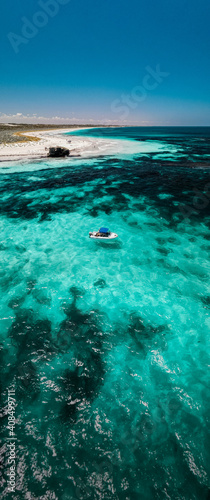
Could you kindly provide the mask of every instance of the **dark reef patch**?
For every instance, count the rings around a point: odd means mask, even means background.
[[[210,309],[210,295],[205,296],[201,297],[201,300],[205,308],[206,308]]]
[[[18,308],[24,303],[25,299],[25,297],[23,296],[15,296],[17,297],[12,297],[8,303],[8,305],[11,309],[15,309],[14,310]]]
[[[51,334],[51,324],[48,319],[44,320],[36,320],[35,316],[32,310],[28,309],[19,309],[16,313],[15,319],[12,324],[9,330],[9,335],[12,341],[17,348],[17,357],[19,362],[26,361],[32,358],[33,352],[40,356],[44,358],[44,359],[52,355],[54,349],[55,353],[55,346],[53,350],[53,344]]]
[[[90,169],[88,165],[81,167],[66,165],[62,168],[55,168],[52,175],[52,169],[39,171],[39,179],[35,182],[30,180],[31,174],[26,172],[1,175],[3,182],[0,189],[1,203],[0,213],[12,219],[20,218],[27,220],[37,218],[40,223],[51,219],[52,214],[74,212],[84,206],[85,212],[95,218],[102,213],[109,215],[115,210],[120,211],[129,210],[130,201],[128,195],[135,200],[142,196],[146,196],[152,205],[159,210],[160,216],[174,225],[178,224],[173,219],[173,215],[177,216],[179,221],[183,220],[183,207],[189,206],[195,210],[191,214],[191,218],[197,219],[210,213],[210,203],[206,192],[206,204],[198,198],[204,193],[209,182],[209,169],[191,169],[187,162],[183,164],[175,160],[171,162],[161,159],[157,159],[157,155],[149,153],[146,158],[142,156],[136,157],[135,161],[104,157],[98,158],[95,166]],[[88,183],[92,183],[90,191],[86,191],[86,196],[82,197],[74,194],[68,195],[68,189],[75,186],[82,187]],[[144,204],[137,202],[135,210],[144,211]],[[161,193],[170,195],[173,201],[158,197]],[[56,203],[50,195],[51,190],[57,190]],[[112,196],[112,200],[108,203],[102,199],[106,194]],[[12,198],[4,198],[5,190],[12,193]],[[196,195],[199,208],[194,209]],[[101,202],[95,206],[95,202],[97,198],[101,198]],[[117,170],[117,185],[112,185],[116,178]],[[66,190],[66,195],[61,192],[61,188]],[[93,181],[97,185],[92,185]]]
[[[149,324],[145,324],[142,318],[135,313],[132,313],[130,317],[128,328],[128,333],[130,337],[134,340],[140,353],[145,357],[149,351],[157,344],[164,350],[166,347],[166,341],[163,339],[168,329],[167,325],[153,326]]]
[[[99,278],[98,280],[94,282],[94,286],[98,288],[103,288],[107,287],[106,281],[102,278]]]
[[[65,392],[65,400],[61,412],[61,418],[70,423],[75,422],[81,403],[87,401],[91,402],[97,396],[103,381],[105,370],[104,363],[102,357],[103,337],[100,325],[102,318],[98,311],[94,311],[94,314],[86,313],[82,313],[77,306],[77,301],[83,292],[75,286],[70,288],[73,299],[71,303],[65,303],[63,308],[66,318],[60,325],[57,337],[57,345],[59,350],[72,351],[72,356],[73,368],[65,370],[59,382],[63,385]]]
[[[171,250],[167,249],[163,247],[157,247],[157,251],[162,254],[166,256],[170,253]]]

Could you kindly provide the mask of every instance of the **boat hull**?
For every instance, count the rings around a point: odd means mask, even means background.
[[[110,232],[108,236],[96,236],[97,232],[96,231],[94,232],[89,232],[89,237],[92,239],[96,239],[101,241],[105,241],[117,238],[119,236],[116,233]]]

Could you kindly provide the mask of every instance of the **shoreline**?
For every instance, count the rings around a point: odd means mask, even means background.
[[[144,155],[150,153],[163,153],[162,143],[156,140],[151,142],[129,140],[125,138],[94,137],[82,136],[78,134],[83,130],[90,130],[100,128],[96,126],[64,127],[54,128],[52,126],[44,129],[36,127],[35,130],[21,130],[12,133],[12,142],[0,142],[0,165],[2,169],[10,167],[12,162],[14,162],[14,168],[21,164],[33,163],[37,161],[49,162],[54,161],[60,162],[60,160],[67,162],[75,159],[86,159],[107,156],[113,156],[127,159],[128,155]],[[70,150],[70,154],[68,157],[54,158],[48,156],[49,147],[62,147]],[[209,168],[209,164],[192,161],[185,164],[188,168]],[[169,144],[165,144],[165,149],[168,154],[169,151]],[[78,135],[65,135],[72,132],[77,132]],[[170,165],[171,158],[166,159]],[[172,146],[171,154],[175,153]],[[13,141],[16,135],[18,141]]]
[[[11,161],[23,161],[41,159],[45,159],[49,158],[47,155],[50,147],[57,146],[65,147],[70,150],[70,157],[79,157],[88,154],[86,156],[100,154],[102,148],[102,142],[105,147],[104,140],[107,144],[107,139],[88,138],[84,137],[84,138],[76,136],[65,136],[66,133],[95,128],[97,127],[65,128],[55,128],[51,128],[46,130],[40,129],[38,130],[17,132],[17,138],[23,137],[23,140],[18,140],[14,142],[2,143],[0,145],[0,163]],[[26,141],[24,141],[24,137],[28,137]]]

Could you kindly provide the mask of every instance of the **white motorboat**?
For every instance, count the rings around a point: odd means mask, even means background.
[[[104,240],[108,240],[117,238],[118,236],[116,233],[110,232],[108,228],[105,228],[103,227],[98,230],[100,231],[97,231],[89,232],[89,237],[93,239]]]

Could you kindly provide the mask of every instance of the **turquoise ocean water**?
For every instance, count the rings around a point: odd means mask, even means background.
[[[1,228],[0,315],[1,349],[1,418],[2,498],[9,497],[7,486],[8,458],[7,389],[14,384],[16,401],[16,493],[9,496],[15,499],[108,500],[205,500],[209,499],[208,479],[209,467],[208,442],[209,393],[208,354],[210,294],[209,275],[210,224],[210,128],[115,128],[80,131],[80,135],[116,140],[116,154],[90,158],[0,165]],[[103,225],[120,235],[117,240],[102,242],[90,240],[87,234]],[[119,155],[118,141],[131,141],[126,154]]]

